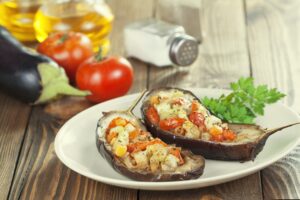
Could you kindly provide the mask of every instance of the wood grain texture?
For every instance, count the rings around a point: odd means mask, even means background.
[[[30,107],[0,94],[0,198],[5,199],[8,194],[11,182],[13,181],[9,199],[138,199],[144,200],[159,199],[199,199],[203,200],[214,199],[249,199],[300,198],[300,146],[284,158],[266,169],[261,174],[257,173],[241,179],[224,184],[192,190],[165,192],[130,190],[111,186],[88,179],[70,170],[59,161],[54,152],[53,140],[58,130],[66,120],[81,110],[91,105],[86,101],[70,99],[57,101],[44,107],[34,107],[29,122]],[[202,32],[203,42],[200,46],[199,58],[191,67],[158,69],[134,59],[129,59],[135,71],[135,78],[133,86],[129,93],[137,92],[146,87],[152,88],[162,86],[201,87],[228,87],[228,83],[236,80],[241,76],[250,76],[250,64],[253,75],[257,83],[265,83],[271,86],[276,87],[289,95],[284,102],[300,112],[300,91],[295,88],[299,85],[300,65],[300,16],[300,2],[296,0],[283,1],[277,0],[233,0],[229,1],[217,0],[192,1],[195,6],[201,8],[199,19],[192,21],[189,28],[194,27],[201,30],[190,30],[194,33]],[[169,7],[160,8],[157,0],[112,0],[108,1],[115,15],[115,19],[113,31],[111,35],[112,49],[111,54],[126,55],[124,51],[122,30],[126,24],[138,19],[150,17],[154,15],[163,18],[170,13],[176,15],[176,11],[165,10]],[[195,21],[200,21],[201,26],[194,26]],[[193,9],[193,17],[198,16]]]
[[[300,157],[299,159],[300,151],[300,145],[290,153],[285,157],[269,167],[263,170],[262,174],[263,194],[265,199],[300,199]]]
[[[53,141],[58,130],[66,120],[81,110],[91,105],[81,99],[66,98],[49,104],[45,107],[36,107],[33,111],[29,124],[29,128],[25,139],[11,192],[10,199],[99,199],[137,199],[137,190],[131,190],[110,186],[84,177],[72,171],[62,164],[54,153]],[[111,39],[112,47],[111,54],[116,55],[124,55],[122,28],[128,23],[137,19],[152,16],[152,0],[143,1],[143,5],[137,0],[134,1],[130,0],[125,1],[111,0],[109,3],[114,13],[116,13],[113,31],[111,35]],[[147,67],[143,62],[132,59],[130,60],[136,74],[133,85],[129,93],[137,92],[145,88],[147,84]]]
[[[45,113],[43,107],[35,107],[29,123],[28,131],[26,136],[14,182],[11,193],[10,199],[94,199],[120,199],[121,197],[124,199],[136,199],[136,191],[117,188],[100,183],[84,177],[70,170],[60,162],[54,152],[54,146],[53,141],[57,132],[59,127],[63,124],[63,120],[60,120]]]
[[[300,10],[299,1],[292,1],[282,2],[274,0],[266,1],[253,0],[255,1],[246,1],[247,19],[247,25],[249,49],[253,73],[256,83],[261,84],[266,84],[272,87],[276,87],[287,95],[283,102],[300,112],[300,92],[297,88],[300,84],[300,68],[299,64],[300,60],[299,55],[295,53],[299,51],[299,39],[295,40],[295,38],[300,38],[295,35],[294,30],[300,32]],[[293,15],[293,19],[298,22],[289,23],[285,16],[289,16],[291,12]],[[288,36],[293,35],[293,37]]]
[[[185,32],[190,35],[194,37],[199,41],[202,41],[201,14],[202,12],[202,1],[200,0],[183,0],[185,1],[179,0],[159,0],[161,1],[157,1],[156,8],[155,16],[156,18],[170,23],[179,25],[184,26]]]
[[[9,191],[12,181],[21,146],[24,136],[26,128],[30,113],[30,107],[22,103],[17,100],[7,96],[0,91],[0,181],[0,199],[6,199],[9,193]]]
[[[185,199],[192,200],[219,200],[217,199],[239,200],[243,197],[243,199],[252,199],[254,200],[261,199],[261,191],[256,187],[259,186],[260,178],[257,174],[253,174],[244,178],[237,180],[239,181],[234,181],[214,186],[198,189],[187,190],[171,191],[141,191],[139,200],[181,200]],[[248,188],[251,184],[251,189]]]
[[[76,114],[93,105],[94,104],[90,102],[84,97],[78,97],[64,96],[66,97],[62,97],[62,98],[50,103],[45,106],[44,111],[50,115],[60,119],[68,120]]]
[[[284,1],[272,0],[258,1],[246,1],[248,38],[250,54],[254,78],[257,83],[263,83],[278,88],[288,95],[283,102],[300,112],[300,92],[298,88],[300,83],[300,59],[299,55],[300,51],[300,2],[296,0]],[[300,146],[299,146],[284,158],[262,171],[263,194],[266,199],[273,199],[300,198]]]
[[[115,20],[113,24],[113,30],[110,36],[111,40],[111,55],[121,55],[126,56],[125,47],[124,49],[123,31],[124,27],[130,23],[140,19],[150,18],[153,14],[154,5],[155,1],[153,0],[146,0],[142,2],[138,0],[129,0],[121,1],[117,0],[107,1],[115,15]],[[133,67],[135,76],[134,77],[134,83],[132,87],[129,92],[130,93],[141,91],[147,87],[147,74],[148,68],[146,64],[142,62],[135,59],[129,59],[129,60]]]
[[[243,1],[236,0],[232,1],[226,1],[208,0],[202,2],[202,10],[201,16],[203,35],[203,43],[200,47],[200,54],[197,62],[188,68],[167,68],[162,70],[152,67],[150,70],[150,80],[149,84],[151,88],[168,85],[172,86],[191,87],[216,87],[223,88],[228,86],[229,82],[234,81],[241,76],[250,76],[250,71],[246,38]],[[168,200],[191,199],[240,199],[244,197],[247,199],[262,199],[259,172],[248,177],[227,183],[215,186],[191,190],[168,192],[146,191],[140,191],[140,200],[164,199]],[[162,9],[157,10],[162,12]],[[248,188],[251,184],[251,189]]]
[[[246,39],[243,3],[243,0],[224,1],[212,0],[204,0],[201,4],[200,19],[203,38],[203,42],[200,46],[200,51],[198,59],[192,66],[183,68],[172,68],[158,69],[151,66],[150,73],[150,88],[168,85],[175,85],[185,87],[228,87],[229,82],[235,81],[241,76],[250,76],[250,71]],[[162,9],[157,10],[161,12],[169,12]],[[156,14],[162,16],[164,15]]]

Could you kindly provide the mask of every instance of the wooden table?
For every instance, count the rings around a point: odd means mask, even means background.
[[[264,170],[241,179],[219,185],[203,188],[183,191],[163,192],[136,190],[119,188],[91,180],[72,171],[60,162],[54,152],[53,141],[58,130],[66,120],[81,110],[92,105],[83,99],[66,98],[44,106],[37,106],[31,107],[0,92],[0,199],[132,199],[148,200],[153,199],[261,199],[284,198],[300,198],[300,145],[287,156]],[[151,88],[166,85],[188,87],[216,87],[221,88],[228,87],[229,82],[237,80],[240,76],[251,76],[255,78],[255,82],[267,84],[272,87],[276,87],[288,95],[283,102],[300,113],[300,90],[296,89],[300,82],[300,1],[296,0],[283,1],[277,0],[244,0],[203,0],[202,2],[194,0],[193,5],[199,4],[201,9],[198,18],[191,17],[186,23],[194,23],[197,19],[201,24],[201,30],[203,37],[198,60],[191,67],[183,69],[173,67],[160,69],[136,60],[130,59],[135,71],[135,82],[129,93],[138,92],[145,88]],[[177,13],[173,10],[166,10],[158,0],[108,0],[115,15],[114,29],[111,35],[112,47],[112,54],[124,54],[122,30],[127,23],[142,18],[171,16]]]

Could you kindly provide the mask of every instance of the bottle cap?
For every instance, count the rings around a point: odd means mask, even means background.
[[[181,35],[176,36],[173,40],[170,47],[169,55],[172,62],[177,65],[182,66],[186,66],[190,65],[195,61],[198,56],[198,45],[199,45],[198,41],[194,38],[190,36],[185,34],[181,34]]]

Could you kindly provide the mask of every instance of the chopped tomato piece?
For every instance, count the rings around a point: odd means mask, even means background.
[[[136,143],[131,143],[127,145],[127,151],[130,153],[134,151],[135,149],[135,145],[134,144]]]
[[[158,139],[154,139],[154,140],[142,142],[130,143],[132,144],[127,145],[127,148],[128,152],[136,152],[145,150],[147,147],[147,146],[155,144],[162,144],[163,146],[167,146],[167,144],[162,141]]]
[[[195,100],[193,100],[191,106],[191,111],[194,112],[198,110],[198,102]]]
[[[200,114],[202,113],[195,112],[191,112],[189,115],[189,120],[194,124],[199,127],[205,127],[204,120],[205,122],[205,118],[204,115]]]
[[[156,109],[154,108],[156,107],[151,106],[147,109],[146,114],[147,118],[152,124],[157,125],[159,123],[160,119],[159,115]]]
[[[113,138],[117,137],[118,134],[115,132],[112,131],[108,133],[106,137],[107,142],[110,143],[111,142]]]
[[[129,122],[127,120],[120,117],[118,117],[114,119],[110,122],[109,127],[109,129],[117,126],[127,126],[125,125]]]
[[[148,145],[159,144],[160,144],[166,147],[168,145],[166,143],[161,140],[157,138],[148,142]]]
[[[130,132],[129,135],[129,139],[130,141],[137,137],[139,133],[139,130],[135,129],[135,130]]]
[[[220,142],[224,141],[224,138],[222,134],[217,134],[219,135],[212,135],[211,140],[214,141]]]
[[[169,131],[175,129],[177,127],[182,125],[186,120],[187,119],[181,118],[170,118],[162,120],[159,122],[159,126],[161,129]]]
[[[148,142],[146,140],[145,142],[141,142],[131,143],[127,145],[127,151],[131,153],[134,152],[142,151],[146,149],[147,145]]]
[[[171,149],[170,150],[170,154],[172,154],[173,155],[179,159],[179,163],[180,165],[184,164],[184,161],[182,157],[179,149],[177,148],[173,148]]]
[[[228,129],[227,129],[223,131],[223,135],[225,140],[229,140],[232,141],[236,138],[236,134],[232,131]]]

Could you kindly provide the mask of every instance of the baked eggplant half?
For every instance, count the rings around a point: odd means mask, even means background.
[[[118,172],[132,179],[143,181],[173,181],[193,179],[197,178],[202,175],[205,164],[204,158],[199,155],[195,155],[188,150],[183,150],[179,147],[175,147],[174,145],[168,145],[158,138],[153,138],[151,134],[147,132],[143,124],[137,118],[127,111],[111,111],[113,112],[104,113],[98,122],[96,133],[96,144],[99,152]]]
[[[146,127],[151,132],[153,136],[162,139],[165,143],[175,144],[184,148],[190,149],[193,153],[201,155],[208,159],[242,161],[254,160],[256,156],[263,148],[268,137],[274,133],[284,128],[294,125],[293,124],[271,130],[263,129],[257,125],[245,124],[230,124],[222,122],[220,119],[210,113],[203,105],[200,100],[192,92],[178,88],[161,88],[150,91],[146,96],[143,102],[141,110]]]

